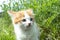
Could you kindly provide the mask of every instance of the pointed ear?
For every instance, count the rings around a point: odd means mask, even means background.
[[[33,10],[32,9],[28,9],[27,12],[33,13]]]
[[[15,14],[15,12],[13,11],[7,11],[7,13],[11,16],[9,17],[13,17]]]
[[[33,13],[33,9],[29,9],[28,8],[27,13],[34,15],[36,14]]]

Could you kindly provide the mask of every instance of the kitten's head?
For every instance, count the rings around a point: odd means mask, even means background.
[[[23,28],[28,28],[32,27],[32,26],[34,22],[34,15],[32,9],[27,9],[29,10],[25,10],[16,12],[12,11],[8,11],[8,13],[12,19],[12,20],[14,24],[18,24]]]

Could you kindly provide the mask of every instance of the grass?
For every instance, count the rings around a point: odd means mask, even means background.
[[[3,18],[0,18],[0,40],[14,40],[15,38],[15,37],[12,24],[11,24],[8,26],[5,19],[4,21]]]
[[[28,0],[26,0],[24,1],[24,0],[21,0],[19,2],[14,2],[13,4],[11,0],[10,3],[7,5],[6,4],[4,4],[0,6],[3,8],[4,12],[2,13],[2,15],[0,15],[0,16],[2,16],[2,17],[0,17],[0,40],[15,40],[15,34],[14,34],[14,30],[13,30],[14,29],[10,19],[11,20],[10,17],[8,16],[8,14],[7,14],[7,10],[14,10],[14,11],[24,10],[24,9],[32,8],[35,14],[37,14],[35,15],[35,19],[39,27],[40,27],[40,40],[60,40],[60,0],[39,0],[37,1],[37,0],[30,0],[28,1]],[[12,3],[13,7],[11,7],[11,3]],[[8,5],[10,5],[8,6]],[[14,0],[13,0],[14,1]]]

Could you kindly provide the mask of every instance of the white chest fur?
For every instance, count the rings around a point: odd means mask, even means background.
[[[39,32],[36,24],[35,22],[32,28],[25,31],[21,29],[19,25],[18,24],[14,24],[14,29],[16,36],[17,40],[38,40]]]

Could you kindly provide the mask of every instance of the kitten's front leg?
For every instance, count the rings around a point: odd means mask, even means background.
[[[22,40],[19,38],[15,39],[18,40]]]
[[[16,40],[20,40],[22,39],[18,36],[16,36]]]

